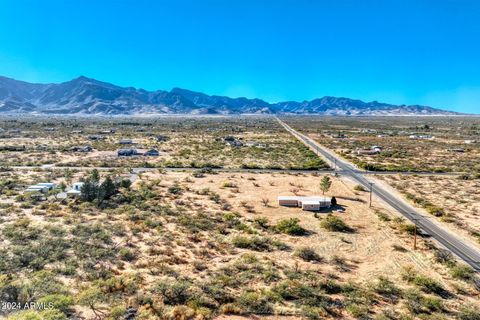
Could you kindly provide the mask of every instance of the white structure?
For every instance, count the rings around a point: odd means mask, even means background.
[[[30,193],[40,192],[41,193],[47,193],[49,189],[47,186],[33,185],[31,186],[29,186],[25,191],[25,192]]]
[[[72,196],[70,197],[79,196],[81,193],[81,189],[84,184],[83,182],[77,182],[73,184],[71,189],[66,192],[67,196]]]
[[[51,190],[55,188],[56,186],[56,184],[54,183],[38,183],[37,186],[43,186],[48,188],[48,190]]]
[[[305,211],[316,211],[322,208],[331,207],[331,198],[327,197],[311,196],[313,197],[293,196],[279,196],[278,199],[279,205],[284,206],[297,207],[301,207]]]

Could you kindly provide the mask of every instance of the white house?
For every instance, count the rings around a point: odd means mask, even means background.
[[[310,197],[300,196],[279,196],[278,201],[280,206],[301,207],[305,211],[314,211],[319,210],[322,208],[331,207],[331,198],[327,197],[314,196]]]
[[[55,188],[56,186],[56,184],[54,183],[48,182],[44,182],[46,183],[38,183],[37,186],[43,186],[48,188],[48,190],[51,190]]]
[[[83,182],[77,182],[73,184],[71,189],[66,192],[67,196],[72,197],[79,196],[81,193],[81,189],[84,184]]]
[[[33,186],[29,186],[25,191],[25,192],[30,193],[40,192],[41,193],[47,193],[49,189],[47,186],[31,185]]]

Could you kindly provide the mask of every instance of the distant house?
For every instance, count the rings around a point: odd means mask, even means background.
[[[154,149],[151,149],[147,151],[142,155],[147,156],[158,156],[160,155],[158,150]]]
[[[83,132],[83,130],[74,130],[70,132],[73,134],[82,134]]]
[[[110,129],[106,130],[103,130],[98,132],[98,133],[103,134],[114,134],[116,131],[116,129]]]
[[[93,150],[91,146],[87,145],[83,146],[75,146],[71,148],[70,147],[70,151],[75,152],[91,152]]]
[[[2,145],[4,146],[0,146],[0,151],[25,151],[26,149],[26,147],[24,145],[20,146],[10,145]]]
[[[375,145],[376,146],[373,146],[369,149],[358,149],[355,151],[353,152],[359,155],[375,155],[382,152],[383,148]]]
[[[447,150],[450,152],[456,152],[461,153],[465,152],[465,149],[461,148],[451,148]]]
[[[77,182],[72,185],[71,189],[66,192],[67,196],[71,197],[75,197],[80,195],[81,193],[81,189],[84,184],[83,182]]]
[[[57,184],[48,182],[46,183],[37,183],[39,184],[29,186],[25,191],[25,192],[30,193],[37,192],[44,193],[48,193],[48,191],[53,189],[57,186],[55,185]]]
[[[33,185],[28,187],[27,188],[25,191],[27,193],[47,193],[49,190],[50,189],[46,186]]]
[[[415,140],[431,140],[435,139],[435,137],[430,135],[410,135],[409,138]]]
[[[323,208],[331,207],[331,198],[327,197],[314,196],[310,197],[298,196],[278,196],[278,202],[280,206],[301,207],[305,211],[317,211]]]
[[[130,139],[122,139],[118,141],[118,144],[128,145],[129,144],[133,144],[133,141]]]
[[[120,156],[125,156],[125,157],[138,155],[138,153],[136,149],[121,149],[117,151],[117,156],[122,157]]]

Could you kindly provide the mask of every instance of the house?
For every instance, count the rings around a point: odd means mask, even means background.
[[[114,134],[116,131],[116,129],[107,129],[109,130],[104,130],[97,132],[100,134]]]
[[[83,146],[75,146],[71,148],[70,147],[70,151],[75,152],[91,152],[93,150],[91,146],[87,145]]]
[[[430,135],[410,135],[409,137],[410,139],[419,140],[431,140],[435,139],[435,137]]]
[[[118,141],[118,144],[122,144],[125,145],[129,144],[133,144],[133,141],[130,139],[122,139]]]
[[[55,185],[57,184],[48,182],[46,183],[38,183],[37,186],[44,186],[48,188],[48,190],[51,190],[55,188],[57,186]]]
[[[26,187],[28,188],[24,191],[27,193],[47,193],[49,189],[47,186],[31,185],[33,186]]]
[[[48,182],[49,183],[37,183],[39,184],[29,186],[25,191],[26,192],[31,193],[35,192],[44,193],[48,193],[48,191],[53,189],[57,186],[55,185],[57,184]]]
[[[77,182],[72,185],[71,189],[66,192],[67,196],[71,197],[75,197],[80,195],[81,193],[81,189],[84,184],[83,182]]]
[[[117,156],[133,156],[138,155],[138,153],[136,149],[121,149],[117,151]]]
[[[154,149],[151,149],[147,151],[142,155],[147,156],[159,156],[159,151]]]
[[[323,208],[331,207],[331,198],[327,197],[314,196],[310,197],[298,196],[279,196],[278,201],[280,206],[301,207],[305,211],[317,211]]]
[[[450,152],[456,152],[461,153],[465,152],[465,149],[461,148],[451,148],[447,150]]]

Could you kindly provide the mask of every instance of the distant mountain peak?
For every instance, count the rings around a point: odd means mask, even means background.
[[[15,113],[71,114],[116,115],[157,114],[304,114],[339,115],[453,115],[458,113],[446,111],[425,106],[411,105],[394,105],[375,101],[369,102],[343,97],[326,96],[308,101],[297,102],[293,101],[270,103],[260,99],[250,99],[242,97],[234,98],[206,94],[176,87],[168,91],[161,90],[149,91],[132,87],[122,87],[81,75],[69,81],[57,84],[34,84],[0,76],[0,112]]]

